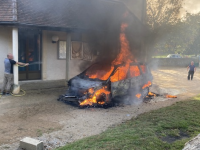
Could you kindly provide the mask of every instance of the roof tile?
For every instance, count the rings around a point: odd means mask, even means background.
[[[119,16],[123,16],[122,15],[126,8],[120,3],[113,2],[101,0],[46,0],[18,0],[18,22],[20,23],[40,26],[53,27],[73,28],[88,29],[94,29],[103,28],[108,25],[107,21],[114,23],[119,23]]]
[[[13,4],[12,0],[0,0],[0,21],[5,21],[5,22],[9,21],[13,21]]]

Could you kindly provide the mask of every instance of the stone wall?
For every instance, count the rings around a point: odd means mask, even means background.
[[[151,61],[150,66],[155,67],[186,67],[192,62],[190,61],[194,61],[196,67],[200,66],[199,65],[199,59],[197,58],[153,58]]]

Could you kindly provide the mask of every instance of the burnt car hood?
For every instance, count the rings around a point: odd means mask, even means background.
[[[84,77],[86,78],[82,78],[78,76],[77,76],[73,78],[69,81],[68,85],[71,87],[82,89],[86,89],[95,88],[101,86],[103,83],[103,81],[99,80],[92,80],[88,78]]]

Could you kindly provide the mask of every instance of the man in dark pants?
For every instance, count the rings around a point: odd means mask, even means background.
[[[187,67],[187,72],[189,69],[188,76],[188,80],[190,80],[190,76],[191,76],[191,80],[193,80],[193,76],[196,71],[196,68],[193,61],[192,61],[190,65]]]
[[[4,61],[5,70],[4,73],[3,85],[1,91],[0,95],[1,94],[2,95],[6,93],[7,94],[11,93],[10,92],[11,85],[13,84],[13,65],[18,64],[23,66],[27,66],[30,64],[26,63],[23,63],[14,61],[13,59],[13,55],[12,54],[8,54]]]

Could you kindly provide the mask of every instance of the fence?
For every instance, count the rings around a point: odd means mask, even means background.
[[[192,62],[190,61],[194,61],[196,67],[199,67],[199,58],[153,58],[150,64],[150,66],[154,67],[158,66],[156,67],[185,67],[190,66],[188,65]]]

